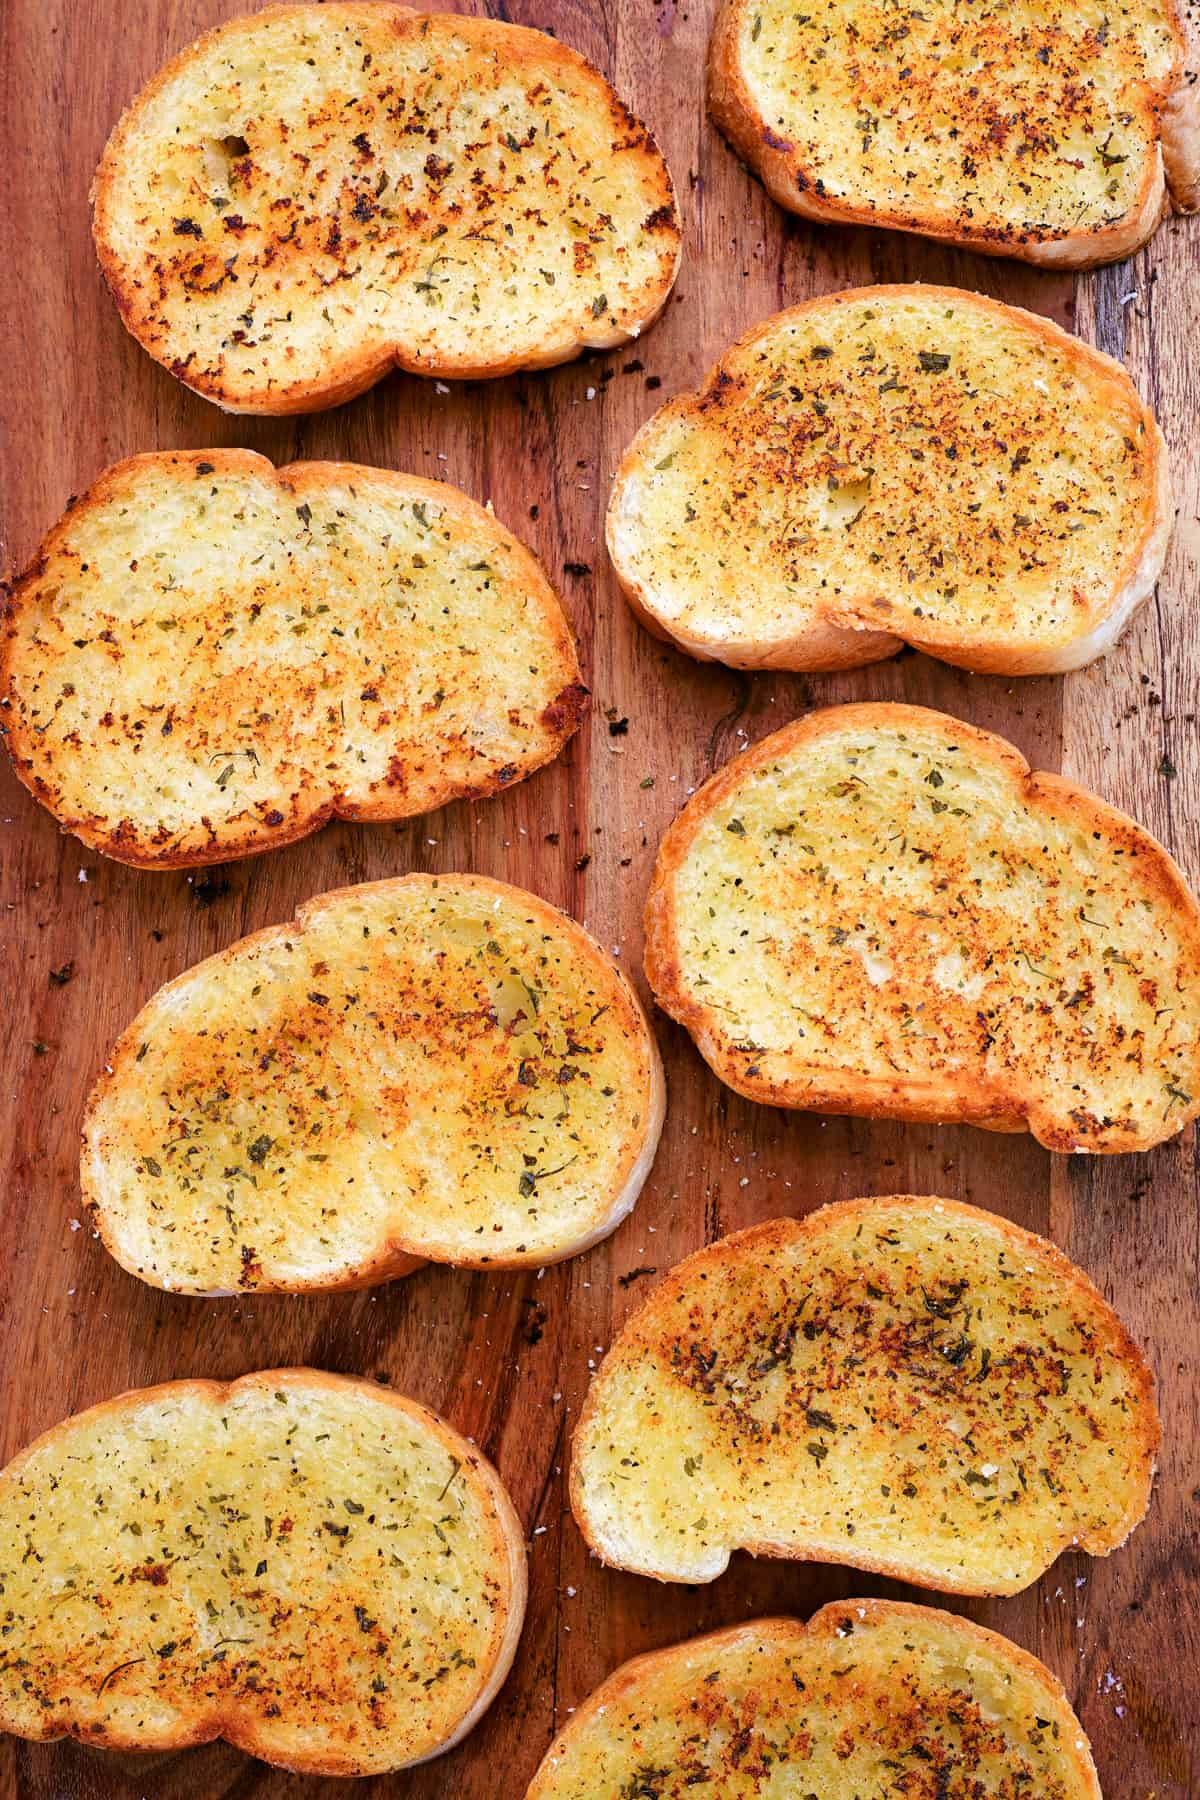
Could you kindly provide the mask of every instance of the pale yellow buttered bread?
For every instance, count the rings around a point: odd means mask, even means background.
[[[681,1263],[625,1326],[591,1385],[573,1447],[570,1500],[583,1533],[603,1561],[664,1580],[702,1582],[722,1574],[732,1551],[853,1565],[951,1593],[1013,1593],[1032,1583],[1070,1545],[1105,1555],[1122,1543],[1146,1511],[1160,1433],[1149,1369],[1092,1283],[1050,1244],[988,1213],[938,1198],[900,1196],[832,1204],[800,1220],[775,1220],[709,1246]]]
[[[909,285],[852,290],[809,302],[764,321],[722,357],[699,392],[671,401],[641,429],[620,464],[607,515],[609,552],[632,606],[649,629],[696,656],[748,668],[820,669],[854,666],[892,654],[904,642],[970,669],[1026,674],[1079,667],[1109,649],[1158,580],[1173,517],[1166,449],[1155,420],[1122,367],[1041,317],[956,289]]]
[[[1118,8],[1099,0],[946,0],[930,6],[892,4],[892,0],[811,0],[798,10],[789,0],[722,0],[709,53],[709,104],[719,127],[781,205],[812,219],[913,231],[989,253],[1059,267],[1087,266],[1129,256],[1154,233],[1170,203],[1184,211],[1200,205],[1200,109],[1187,67],[1183,15],[1174,0],[1132,0]]]
[[[414,875],[326,894],[305,904],[295,921],[257,933],[188,971],[156,994],[118,1042],[88,1105],[81,1170],[84,1199],[108,1248],[127,1269],[156,1286],[196,1293],[355,1287],[406,1274],[423,1259],[480,1267],[541,1265],[570,1255],[605,1237],[632,1208],[653,1159],[663,1118],[664,1088],[655,1042],[631,986],[585,931],[556,909],[519,889],[479,877]]]
[[[475,378],[561,362],[585,348],[610,348],[635,336],[657,317],[675,277],[682,243],[671,178],[652,137],[585,58],[540,32],[483,18],[419,12],[378,0],[335,0],[329,4],[277,5],[216,27],[170,62],[135,99],[109,139],[94,185],[94,233],[100,261],[127,328],[184,383],[231,411],[286,413],[339,405],[397,366],[421,373]]]
[[[425,1408],[368,1382],[293,1368],[251,1375],[230,1384],[189,1380],[128,1393],[68,1419],[36,1441],[0,1474],[0,1728],[34,1740],[70,1736],[112,1750],[168,1751],[223,1738],[268,1761],[312,1775],[363,1775],[400,1768],[438,1754],[463,1737],[494,1698],[512,1662],[525,1610],[526,1574],[522,1527],[495,1471],[463,1437]]]
[[[852,1600],[827,1606],[809,1620],[763,1619],[669,1647],[624,1664],[584,1702],[552,1745],[525,1800],[846,1800],[903,1795],[906,1800],[949,1800],[960,1793],[975,1800],[1102,1800],[1087,1739],[1059,1681],[1040,1662],[1001,1636],[939,1610],[883,1600]]]
[[[495,794],[550,761],[577,727],[585,699],[572,634],[551,584],[533,555],[486,510],[450,486],[354,464],[310,463],[279,469],[246,450],[151,453],[113,466],[64,516],[11,596],[0,654],[0,724],[19,777],[68,830],[117,860],[149,867],[178,867],[257,853],[305,836],[335,816],[371,822],[411,817],[458,798]]]
[[[1033,772],[1008,742],[941,714],[912,706],[873,703],[820,710],[764,739],[703,786],[662,839],[646,910],[646,969],[659,1004],[686,1026],[718,1076],[749,1098],[778,1106],[1029,1131],[1052,1150],[1141,1151],[1173,1135],[1200,1111],[1200,909],[1163,846],[1127,817],[1059,776]]]

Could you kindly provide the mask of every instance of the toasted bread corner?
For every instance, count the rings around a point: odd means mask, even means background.
[[[1198,84],[1196,46],[1189,42],[1180,6],[1176,0],[1176,11],[1181,37],[1190,53],[1181,58],[1175,69],[1173,83],[1163,105],[1161,119],[1162,147],[1166,180],[1171,204],[1176,212],[1190,214],[1200,210],[1200,88]]]

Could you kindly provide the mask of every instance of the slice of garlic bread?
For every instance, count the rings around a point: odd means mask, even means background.
[[[1102,1800],[1088,1742],[1060,1683],[1040,1662],[1004,1637],[938,1609],[884,1600],[850,1600],[826,1606],[805,1624],[788,1618],[763,1619],[684,1642],[625,1663],[582,1704],[556,1739],[527,1792],[526,1800],[766,1800],[864,1800],[903,1795],[905,1800],[1008,1800]]]
[[[83,1195],[105,1244],[123,1266],[153,1285],[198,1294],[362,1287],[405,1274],[424,1259],[475,1267],[541,1265],[580,1252],[608,1234],[630,1212],[653,1161],[666,1103],[658,1051],[634,991],[589,934],[555,908],[519,889],[480,877],[412,875],[326,894],[304,904],[295,921],[259,932],[192,968],[155,994],[118,1042],[87,1107],[81,1169]]]
[[[1168,852],[1132,820],[1061,777],[1036,772],[1002,739],[922,707],[870,703],[819,710],[762,740],[705,784],[670,827],[660,847],[646,909],[646,970],[659,1004],[687,1028],[720,1078],[752,1099],[775,1106],[1030,1131],[1051,1150],[1141,1151],[1173,1135],[1200,1112],[1200,910]]]
[[[607,531],[611,559],[634,610],[651,631],[698,657],[747,668],[826,669],[861,665],[894,653],[903,642],[968,668],[1024,675],[1080,667],[1110,648],[1158,580],[1173,519],[1171,487],[1163,435],[1122,367],[1043,318],[958,289],[909,285],[851,290],[790,309],[756,327],[721,359],[698,392],[670,402],[641,429],[623,458],[609,503]]]
[[[0,654],[0,723],[19,778],[68,830],[116,860],[166,869],[254,854],[306,836],[334,816],[371,822],[408,818],[458,798],[495,794],[553,759],[577,727],[585,699],[572,634],[541,564],[491,514],[454,488],[405,474],[339,463],[296,464],[280,470],[246,450],[138,455],[109,469],[56,526],[11,596]]]
[[[1129,256],[1154,233],[1171,200],[1182,211],[1200,203],[1200,104],[1185,68],[1185,36],[1177,0],[1133,0],[1118,8],[1072,0],[955,0],[946,5],[897,7],[888,0],[815,0],[800,12],[786,0],[722,0],[709,51],[709,95],[712,117],[779,204],[812,219],[916,232],[984,252],[1057,267],[1084,267]]]
[[[987,1213],[943,1199],[896,1196],[836,1203],[799,1220],[771,1221],[709,1246],[682,1262],[625,1325],[590,1387],[571,1455],[571,1503],[583,1534],[601,1561],[663,1580],[699,1583],[721,1575],[734,1549],[799,1560],[845,1563],[946,1592],[1011,1595],[1031,1584],[1071,1545],[1104,1556],[1121,1544],[1147,1511],[1160,1432],[1150,1373],[1139,1351],[1096,1289],[1053,1245]]]
[[[676,275],[682,239],[670,175],[653,138],[585,58],[543,33],[483,18],[421,13],[380,0],[333,0],[328,4],[280,4],[217,26],[170,62],[134,100],[109,139],[94,184],[94,234],[100,262],[125,324],[146,350],[188,386],[232,412],[287,413],[340,405],[397,367],[429,375],[482,377],[559,363],[587,348],[608,349],[638,335],[661,311]]]
[[[442,1753],[470,1731],[498,1692],[513,1659],[525,1611],[526,1571],[522,1526],[495,1471],[465,1439],[426,1408],[369,1382],[299,1368],[249,1375],[228,1385],[193,1379],[128,1393],[67,1420],[40,1438],[0,1474],[0,1589],[5,1605],[0,1657],[0,1728],[37,1741],[68,1736],[112,1750],[167,1751],[224,1738],[266,1761],[313,1775],[361,1775],[394,1770]]]

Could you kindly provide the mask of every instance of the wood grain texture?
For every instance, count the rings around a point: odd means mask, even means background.
[[[502,797],[392,828],[337,825],[292,850],[188,877],[105,865],[60,832],[3,771],[0,969],[9,1027],[0,1051],[0,1371],[0,1459],[65,1414],[132,1385],[296,1362],[381,1377],[438,1409],[497,1461],[531,1538],[531,1607],[514,1674],[484,1723],[450,1758],[388,1781],[322,1785],[322,1793],[518,1800],[558,1721],[625,1656],[764,1611],[807,1613],[851,1592],[903,1593],[899,1586],[838,1569],[736,1561],[711,1589],[675,1589],[605,1572],[590,1560],[565,1506],[564,1452],[592,1366],[656,1272],[723,1232],[840,1197],[898,1190],[945,1193],[1050,1233],[1095,1279],[1153,1357],[1168,1437],[1152,1513],[1127,1549],[1102,1564],[1070,1555],[1025,1596],[957,1607],[1035,1652],[1061,1675],[1091,1737],[1109,1800],[1183,1800],[1200,1789],[1197,1351],[1200,1263],[1194,1134],[1145,1156],[1067,1162],[1018,1137],[771,1113],[718,1086],[679,1029],[657,1020],[671,1095],[662,1149],[636,1212],[607,1244],[542,1276],[473,1275],[435,1268],[368,1295],[205,1302],[156,1294],[118,1270],[80,1219],[76,1164],[81,1106],[110,1041],[163,980],[327,887],[412,870],[474,870],[526,885],[579,917],[640,977],[640,912],[657,838],[690,789],[739,748],[814,704],[869,697],[929,703],[1010,737],[1036,765],[1061,769],[1142,818],[1200,881],[1199,440],[1200,226],[1171,223],[1133,263],[1072,280],[884,234],[822,229],[782,215],[705,120],[701,76],[710,10],[692,0],[495,0],[494,14],[551,29],[591,57],[657,133],[676,177],[688,236],[685,266],[665,317],[635,348],[542,374],[438,394],[432,384],[397,376],[340,412],[281,422],[232,421],[178,386],[124,334],[91,255],[86,190],[116,113],[171,50],[241,6],[234,0],[6,0],[0,11],[0,70],[9,152],[2,206],[7,345],[0,367],[0,491],[7,572],[21,567],[68,498],[115,458],[150,448],[244,444],[276,459],[343,457],[447,477],[484,502],[541,554],[573,617],[594,701],[586,725],[560,762]],[[1126,360],[1157,407],[1174,456],[1181,521],[1160,593],[1112,658],[1079,676],[1018,682],[972,677],[911,654],[863,672],[816,678],[741,675],[688,662],[636,628],[606,566],[601,537],[606,490],[621,449],[659,402],[696,381],[733,337],[781,305],[859,282],[922,279],[970,286],[1045,313]],[[0,1797],[24,1800],[276,1800],[306,1785],[220,1746],[154,1762],[7,1740],[0,1747]]]

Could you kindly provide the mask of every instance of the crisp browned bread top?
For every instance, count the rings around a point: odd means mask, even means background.
[[[147,453],[109,468],[59,522],[10,598],[0,650],[0,725],[19,777],[68,830],[120,862],[167,869],[255,854],[306,836],[334,816],[373,822],[411,817],[455,799],[497,793],[551,760],[577,727],[585,701],[572,634],[554,590],[534,556],[486,510],[453,487],[401,473],[344,463],[297,463],[281,470],[247,450]]]
[[[956,0],[946,5],[897,7],[888,0],[809,0],[799,9],[788,0],[723,0],[709,50],[709,98],[715,120],[779,203],[813,219],[887,226],[1052,266],[1085,266],[1128,256],[1154,232],[1171,198],[1179,209],[1194,209],[1200,196],[1200,102],[1184,65],[1185,33],[1176,0],[1137,0],[1118,8],[1077,0]]]
[[[1041,1800],[1102,1800],[1089,1746],[1060,1683],[1039,1661],[999,1635],[935,1609],[885,1600],[849,1600],[824,1607],[809,1620],[761,1619],[666,1648],[625,1663],[580,1706],[552,1745],[527,1793],[527,1800],[607,1800],[617,1796],[653,1796],[653,1800],[759,1800],[766,1791],[808,1800],[856,1800],[902,1793],[906,1800],[941,1800],[960,1791],[976,1800],[1009,1800],[1027,1794]]]
[[[192,1380],[131,1392],[68,1419],[40,1438],[0,1474],[0,1583],[5,1611],[0,1657],[0,1728],[37,1740],[69,1735],[110,1750],[168,1751],[222,1737],[267,1760],[313,1775],[381,1773],[439,1753],[468,1731],[497,1692],[513,1658],[525,1608],[526,1576],[522,1527],[494,1470],[467,1441],[426,1408],[367,1381],[289,1368],[224,1383]]]
[[[867,702],[817,711],[762,740],[705,784],[670,827],[660,847],[646,911],[646,968],[659,1004],[685,1025],[720,1078],[759,1102],[813,1110],[1027,1129],[1050,1149],[1110,1152],[1144,1149],[1173,1135],[1200,1111],[1200,911],[1172,857],[1135,822],[1061,777],[1033,771],[1007,741],[927,708]]]
[[[348,400],[395,366],[427,374],[486,377],[562,361],[585,347],[608,348],[637,334],[657,316],[675,278],[681,239],[670,175],[652,137],[582,56],[539,32],[486,19],[414,11],[379,0],[273,6],[217,27],[169,63],[135,100],[111,136],[94,182],[95,236],[101,263],[128,329],[186,384],[230,410],[275,413],[313,410]]]
[[[948,1592],[1011,1593],[1031,1584],[1068,1545],[1104,1555],[1121,1544],[1146,1511],[1160,1431],[1149,1369],[1097,1288],[1052,1245],[995,1216],[940,1198],[901,1195],[831,1204],[800,1219],[773,1220],[706,1247],[680,1264],[625,1325],[590,1387],[571,1455],[571,1507],[601,1560],[664,1580],[707,1581],[722,1573],[732,1551],[846,1563]]]

